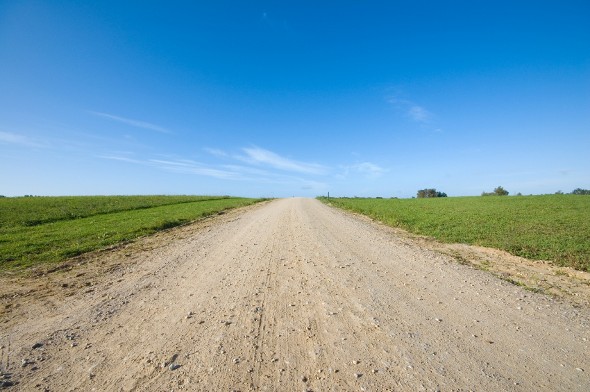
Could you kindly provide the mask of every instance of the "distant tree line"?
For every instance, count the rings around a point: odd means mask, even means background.
[[[484,192],[483,191],[482,196],[504,196],[509,195],[509,192],[502,187],[503,186],[498,186],[492,191],[494,192]],[[587,189],[577,188],[570,193],[573,195],[590,195],[590,190]],[[565,193],[560,190],[556,192],[555,193],[555,194],[562,195]],[[519,193],[518,192],[517,196],[521,196],[523,194]]]
[[[426,189],[422,189],[417,191],[417,198],[428,198],[447,197],[447,193],[437,191],[435,188],[428,188]],[[501,186],[497,186],[492,192],[482,192],[481,196],[506,196],[510,194],[508,191]],[[573,195],[590,195],[590,189],[575,188],[571,193]],[[557,191],[556,194],[565,194],[561,191]],[[523,196],[520,192],[516,196]]]
[[[439,192],[435,189],[433,188],[429,188],[431,189],[426,189],[418,190],[417,194],[417,198],[432,198],[443,197],[447,197],[447,194],[443,192]]]

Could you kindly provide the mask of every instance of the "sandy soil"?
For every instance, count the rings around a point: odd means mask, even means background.
[[[35,276],[4,276],[0,278],[0,383],[8,390],[84,391],[171,390],[220,391],[401,391],[433,390],[522,391],[590,391],[590,312],[583,289],[576,298],[535,293],[487,272],[505,256],[475,248],[457,249],[409,236],[366,219],[325,206],[316,200],[294,198],[274,201],[234,211],[195,224],[164,232],[109,251],[98,252],[70,261],[55,271],[39,270]],[[478,255],[479,268],[456,262],[470,252]],[[570,277],[568,272],[553,273],[544,268],[544,276]],[[585,288],[586,274],[574,277]]]

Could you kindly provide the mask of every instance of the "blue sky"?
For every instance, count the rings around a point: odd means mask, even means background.
[[[590,3],[582,1],[172,1],[0,1],[0,195],[185,194],[225,194],[245,196],[355,196],[412,197],[418,189],[433,187],[452,196],[477,195],[501,185],[512,193],[539,194],[590,186]]]

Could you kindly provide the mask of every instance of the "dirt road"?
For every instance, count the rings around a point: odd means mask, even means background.
[[[433,390],[520,391],[590,391],[590,310],[525,290],[398,237],[377,224],[331,208],[315,200],[294,198],[277,200],[161,234],[117,250],[94,255],[92,262],[36,278],[36,287],[19,289],[19,280],[5,280],[4,292],[14,292],[14,303],[4,295],[5,310],[0,323],[0,370],[7,390],[153,391],[188,390],[217,391],[400,391]]]

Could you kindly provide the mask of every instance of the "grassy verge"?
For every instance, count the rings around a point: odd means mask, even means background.
[[[120,211],[124,211],[191,202],[229,198],[228,196],[80,196],[66,196],[64,197],[32,197],[0,198],[0,228],[19,226],[32,226],[64,220],[68,220],[109,213]]]
[[[400,227],[414,233],[433,237],[443,242],[472,244],[505,250],[515,255],[538,260],[549,260],[560,266],[568,266],[581,270],[590,271],[590,197],[574,195],[544,195],[539,196],[505,197],[465,197],[422,199],[375,199],[343,198],[319,199],[335,206],[367,215],[392,226]]]
[[[0,270],[27,268],[42,263],[54,263],[90,251],[102,248],[179,225],[228,209],[252,204],[261,200],[241,198],[204,198],[191,201],[171,198],[168,203],[155,202],[156,206],[136,208],[138,203],[127,203],[127,210],[113,209],[106,213],[107,208],[102,208],[103,212],[78,218],[60,219],[50,222],[33,225],[13,224],[0,227]],[[113,203],[106,196],[102,203]],[[22,211],[23,216],[33,216],[27,211]]]

